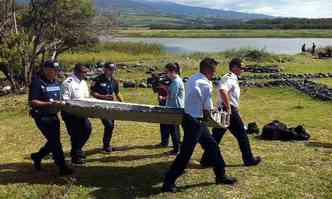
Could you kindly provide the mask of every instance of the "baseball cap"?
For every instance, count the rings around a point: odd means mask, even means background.
[[[48,60],[44,62],[43,67],[46,68],[50,68],[59,69],[60,66],[58,62],[56,61]]]

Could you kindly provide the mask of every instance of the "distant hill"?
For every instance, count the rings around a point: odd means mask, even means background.
[[[246,21],[256,19],[270,19],[274,17],[258,14],[241,13],[241,12],[221,10],[190,6],[182,5],[170,2],[164,1],[135,0],[95,0],[95,4],[97,8],[108,8],[117,9],[125,13],[127,12],[130,14],[136,13],[137,14],[143,14],[147,15],[152,14],[171,15],[191,17],[199,17],[218,18],[238,20],[242,20]]]

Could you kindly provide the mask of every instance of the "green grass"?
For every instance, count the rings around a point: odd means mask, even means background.
[[[332,103],[317,101],[293,90],[283,89],[248,89],[243,91],[241,107],[241,112],[246,122],[257,121],[260,127],[274,119],[279,119],[291,125],[303,124],[311,131],[312,139],[309,143],[301,142],[292,142],[264,141],[251,137],[253,151],[263,157],[263,163],[256,167],[249,168],[243,167],[238,146],[233,137],[227,134],[221,146],[227,164],[233,166],[227,167],[227,173],[239,178],[239,184],[233,188],[226,186],[218,186],[213,184],[214,179],[212,169],[200,169],[195,162],[191,163],[185,175],[179,178],[178,185],[184,191],[176,194],[160,194],[160,189],[164,174],[174,159],[163,154],[171,149],[153,149],[152,146],[160,141],[158,125],[153,124],[126,122],[117,122],[113,142],[114,146],[121,146],[124,150],[108,154],[100,153],[99,148],[102,141],[102,126],[100,121],[92,119],[93,127],[93,132],[90,139],[85,148],[88,152],[87,167],[77,168],[74,178],[58,178],[54,176],[55,168],[51,160],[45,161],[46,173],[35,173],[28,158],[30,153],[36,151],[45,142],[26,111],[26,96],[9,96],[0,98],[0,151],[0,198],[128,198],[246,198],[332,198]],[[155,104],[156,98],[150,89],[123,89],[122,92],[126,100],[132,102]],[[65,151],[70,151],[69,138],[62,124],[62,139]],[[201,147],[197,147],[193,156],[193,160],[199,160],[202,153]]]
[[[315,82],[327,85],[330,87],[332,87],[332,79],[331,78],[329,79],[319,79],[315,80]]]
[[[131,28],[129,29],[119,29],[114,32],[116,36],[125,37],[163,37],[194,38],[299,38],[297,37],[304,38],[332,38],[332,30],[203,30],[171,30],[173,29],[167,30],[160,30],[156,29],[154,30],[139,28]]]

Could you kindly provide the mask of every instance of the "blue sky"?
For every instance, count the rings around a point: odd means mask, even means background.
[[[265,14],[274,16],[291,17],[321,18],[332,18],[332,0],[268,0],[270,1],[264,0],[166,0],[172,2],[189,5],[204,7],[231,10],[254,13]]]

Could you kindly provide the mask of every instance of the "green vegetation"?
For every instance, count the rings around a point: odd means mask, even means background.
[[[129,28],[125,29],[119,29],[114,32],[115,36],[126,37],[154,37],[187,38],[312,38],[332,38],[332,31],[330,30],[307,29],[293,30],[282,30],[278,29],[268,30],[250,30],[242,29],[208,30],[190,29],[182,30],[168,29],[168,30],[140,28]]]
[[[221,62],[221,63],[217,73],[222,74],[226,72],[228,67],[228,62],[234,57],[240,57],[244,58],[246,64],[254,64],[258,62],[262,65],[268,65],[275,64],[280,66],[285,73],[300,73],[331,72],[332,60],[330,59],[315,59],[309,54],[301,54],[292,56],[288,55],[281,55],[269,53],[262,49],[247,49],[231,50],[219,53],[195,53],[188,55],[167,54],[162,51],[162,46],[151,44],[125,42],[118,44],[112,43],[98,46],[87,51],[82,51],[66,53],[60,56],[59,61],[66,66],[66,71],[70,70],[75,63],[95,63],[103,61],[112,61],[118,63],[123,63],[131,65],[138,65],[137,67],[121,68],[118,71],[119,78],[124,80],[128,79],[140,81],[140,80],[145,79],[150,75],[146,74],[152,66],[161,72],[166,64],[170,62],[178,62],[183,68],[183,76],[188,76],[196,71],[199,63],[202,58],[209,56],[215,58]]]
[[[86,148],[88,156],[87,167],[78,167],[73,178],[60,178],[55,176],[56,170],[51,159],[45,160],[46,172],[37,173],[32,169],[29,154],[37,150],[44,143],[44,139],[27,113],[27,95],[0,97],[0,151],[0,198],[30,198],[34,199],[63,198],[124,198],[128,199],[141,198],[175,198],[179,199],[200,198],[332,198],[332,116],[332,103],[315,100],[295,90],[274,88],[266,89],[251,89],[242,89],[241,113],[245,122],[256,121],[260,127],[276,118],[292,126],[303,124],[310,132],[313,138],[308,142],[294,142],[264,141],[250,136],[254,152],[262,156],[264,161],[257,167],[247,168],[242,166],[241,155],[236,141],[230,134],[226,135],[221,147],[222,152],[228,165],[227,172],[239,179],[239,184],[233,188],[214,184],[214,177],[211,169],[201,169],[197,163],[202,155],[202,147],[197,147],[185,175],[177,180],[182,192],[175,194],[164,194],[160,192],[163,177],[174,158],[165,155],[171,149],[154,149],[153,145],[158,144],[160,140],[159,126],[154,124],[117,121],[113,142],[114,147],[120,147],[120,151],[109,154],[100,153],[103,127],[99,120],[92,119],[93,132]],[[221,75],[227,71],[227,62],[236,55],[245,58],[247,64],[258,63],[253,59],[259,59],[261,65],[279,64],[286,73],[331,72],[332,59],[321,60],[312,58],[310,54],[301,54],[294,56],[269,54],[263,50],[243,49],[211,54],[199,53],[187,55],[164,54],[159,45],[123,43],[119,44],[112,43],[97,46],[88,50],[66,53],[60,56],[60,61],[67,66],[68,71],[74,62],[95,63],[99,61],[114,61],[138,66],[118,69],[117,75],[120,79],[139,81],[148,77],[146,73],[150,67],[155,67],[160,71],[167,62],[178,62],[183,68],[183,76],[188,76],[197,71],[199,62],[203,57],[210,56],[222,61],[217,73]],[[126,101],[147,104],[156,104],[156,97],[151,89],[122,89],[121,91]],[[62,142],[67,155],[70,148],[69,138],[62,122]],[[320,79],[319,82],[332,85],[331,79]]]
[[[319,83],[324,84],[332,88],[332,79],[317,79],[319,80],[315,80],[315,82]]]
[[[93,133],[86,147],[88,154],[88,163],[87,167],[76,168],[77,174],[73,178],[58,178],[53,175],[56,170],[50,159],[45,161],[47,172],[35,173],[28,158],[30,153],[37,150],[45,142],[26,111],[26,96],[9,96],[0,98],[0,129],[2,133],[0,140],[0,148],[2,152],[0,156],[0,198],[131,198],[267,198],[332,198],[332,172],[331,168],[332,160],[331,148],[332,136],[331,103],[316,101],[293,90],[281,89],[248,89],[243,94],[241,110],[246,122],[257,121],[260,126],[274,119],[279,119],[291,125],[304,124],[310,131],[313,137],[310,143],[300,142],[296,143],[292,142],[264,141],[250,137],[255,153],[262,155],[264,162],[257,167],[249,168],[243,167],[237,143],[231,135],[227,134],[221,148],[228,166],[226,171],[231,175],[238,177],[239,183],[236,187],[220,186],[213,184],[214,179],[212,169],[200,169],[195,161],[190,164],[185,175],[178,180],[178,184],[184,191],[176,194],[161,194],[160,189],[164,174],[174,158],[163,154],[171,149],[153,149],[153,145],[159,142],[159,125],[152,124],[125,122],[117,122],[113,143],[123,150],[109,154],[103,154],[99,150],[102,140],[102,126],[100,121],[93,120]],[[127,101],[152,104],[156,101],[154,95],[150,89],[122,90]],[[69,138],[62,123],[62,138],[65,150],[70,151]],[[193,156],[193,160],[199,160],[202,154],[202,149],[198,146]],[[298,109],[298,104],[305,108]]]

